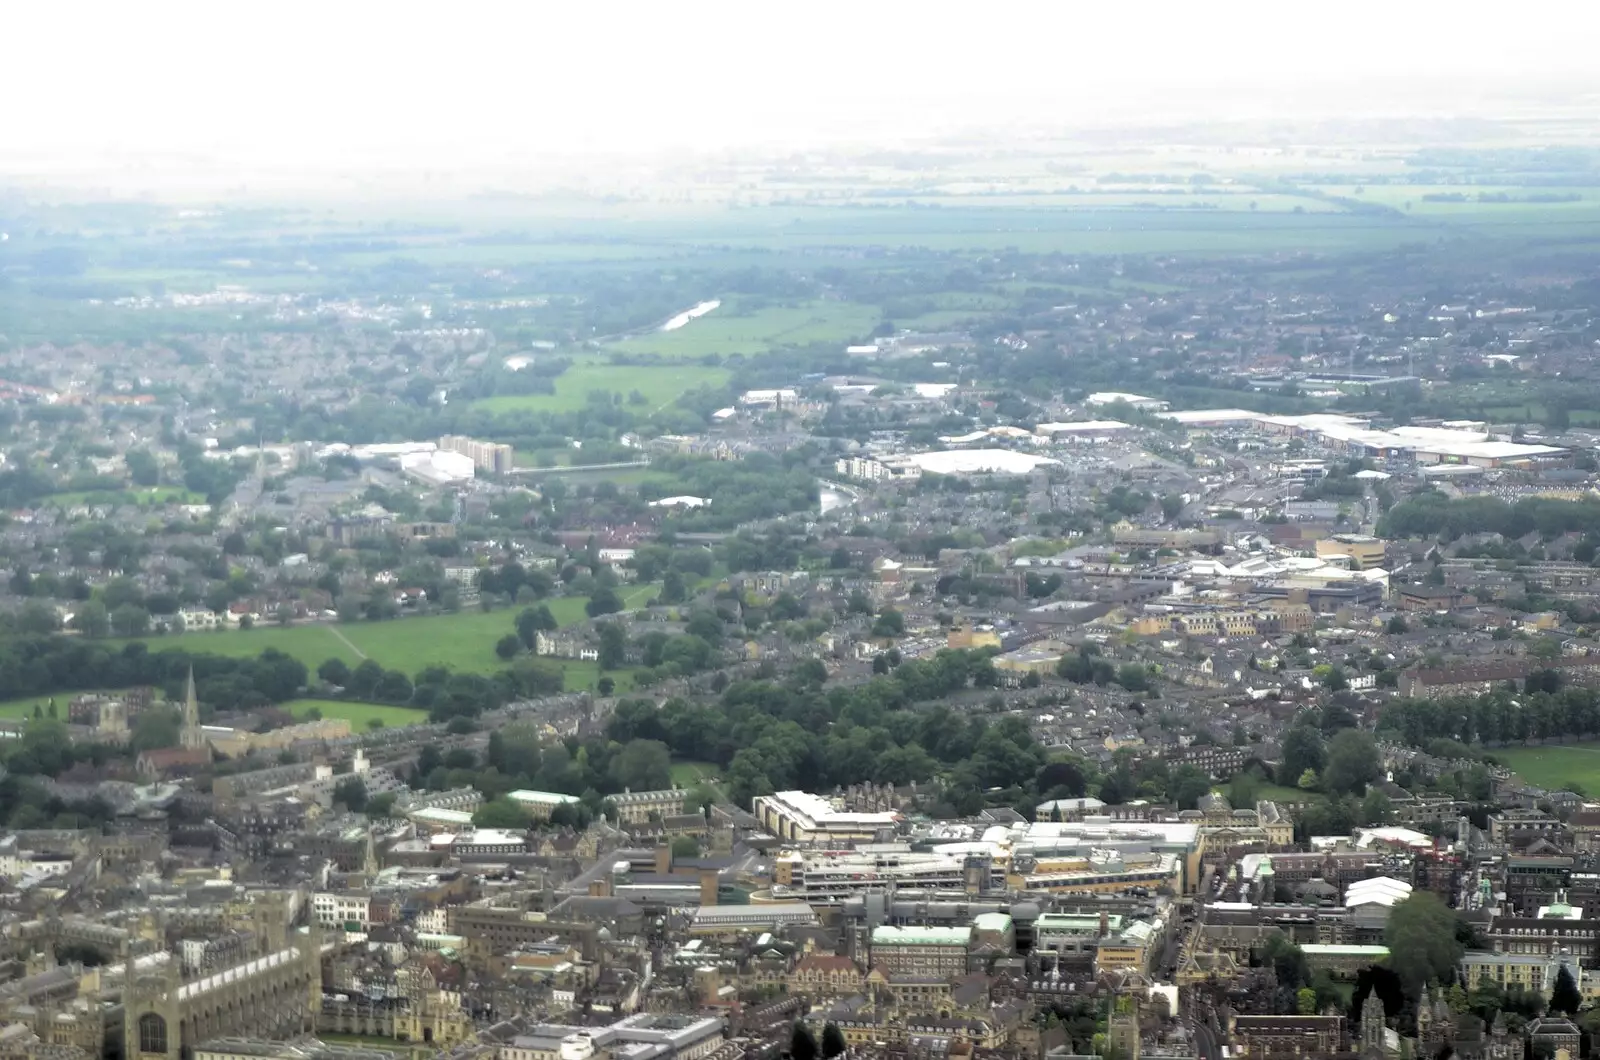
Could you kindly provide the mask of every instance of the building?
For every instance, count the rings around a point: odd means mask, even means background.
[[[517,803],[536,820],[548,820],[556,808],[560,806],[576,804],[580,801],[578,797],[561,793],[546,792],[523,789],[518,789],[508,793],[506,797]]]
[[[753,805],[753,814],[762,827],[781,839],[799,843],[815,843],[869,841],[894,833],[903,818],[895,811],[862,813],[838,810],[826,798],[802,791],[785,791],[755,798]]]
[[[1312,972],[1325,969],[1337,976],[1354,977],[1363,969],[1387,960],[1390,953],[1388,947],[1379,945],[1307,944],[1300,946]]]
[[[438,449],[444,451],[469,457],[475,469],[496,474],[507,474],[515,468],[515,454],[513,446],[505,444],[481,441],[463,436],[447,435],[439,438]]]
[[[620,821],[624,824],[641,825],[650,823],[653,816],[658,822],[668,817],[683,814],[688,793],[685,789],[674,788],[652,791],[637,792],[627,791],[609,797],[616,807]]]
[[[1486,983],[1494,983],[1503,990],[1515,986],[1549,996],[1562,964],[1566,962],[1581,990],[1583,972],[1576,960],[1534,954],[1500,953],[1469,951],[1461,959],[1462,980],[1469,991],[1477,990]]]
[[[1162,400],[1124,392],[1096,392],[1087,396],[1084,403],[1094,406],[1103,406],[1124,403],[1139,411],[1156,412],[1164,412],[1170,403]]]
[[[497,1060],[601,1060],[612,1057],[630,1060],[697,1060],[717,1050],[724,1040],[724,1021],[719,1017],[639,1012],[606,1026],[574,1026],[543,1024],[535,1027],[530,1034],[517,1036],[498,1050]]]
[[[948,978],[966,974],[972,934],[971,928],[884,925],[873,929],[870,938],[870,963],[875,967],[881,966],[892,973],[920,977]]]
[[[1356,569],[1384,568],[1387,564],[1386,544],[1382,539],[1362,534],[1338,534],[1315,542],[1315,555],[1320,559],[1347,558]]]
[[[123,1007],[123,1055],[130,1060],[178,1060],[191,1057],[200,1043],[231,1034],[291,1039],[311,1032],[320,1005],[322,988],[320,935],[314,930],[296,935],[290,945],[264,951],[248,960],[197,979],[181,980],[179,961],[167,960],[165,974],[145,975],[129,967]]]
[[[854,897],[891,888],[903,889],[983,892],[1004,887],[1003,870],[991,861],[938,850],[914,851],[902,844],[875,844],[873,849],[857,851],[786,851],[774,858],[772,897],[780,901],[803,901],[813,906],[837,906]]]

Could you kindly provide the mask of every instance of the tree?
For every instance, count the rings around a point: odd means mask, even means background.
[[[351,676],[351,668],[340,658],[329,658],[319,665],[317,672],[319,679],[330,685],[344,687],[349,683]]]
[[[475,827],[517,830],[526,829],[528,822],[528,815],[518,803],[506,797],[502,796],[483,803],[473,815],[473,823]]]
[[[519,613],[515,621],[516,634],[524,646],[530,650],[534,649],[537,632],[558,629],[558,624],[548,606],[542,604],[535,608],[526,608]]]
[[[904,618],[901,612],[891,608],[883,610],[875,619],[871,629],[872,635],[876,637],[894,637],[902,635],[905,630]]]
[[[1280,782],[1286,785],[1297,785],[1300,777],[1308,770],[1319,773],[1326,762],[1326,752],[1320,732],[1309,724],[1297,722],[1285,736],[1283,744],[1283,759],[1280,775]]]
[[[173,747],[178,743],[181,726],[181,719],[178,711],[170,707],[151,707],[143,711],[133,725],[131,736],[131,742],[134,749],[140,751]]]
[[[622,667],[626,661],[627,640],[625,632],[620,624],[616,622],[599,623],[596,628],[599,636],[598,659],[599,670],[613,670]]]
[[[1583,999],[1572,972],[1566,964],[1562,964],[1556,976],[1549,1004],[1550,1011],[1564,1013],[1569,1016],[1575,1015],[1582,1006]]]
[[[516,634],[507,634],[498,640],[495,646],[496,655],[503,660],[510,660],[520,653],[523,648],[523,642]]]
[[[700,857],[700,848],[698,840],[692,835],[681,835],[673,839],[670,847],[673,860],[684,859],[693,859]]]
[[[820,1051],[817,1041],[808,1027],[798,1019],[795,1023],[790,1042],[790,1055],[793,1060],[818,1060]]]
[[[1386,632],[1391,635],[1402,635],[1409,632],[1409,627],[1404,616],[1396,615],[1387,622]]]
[[[610,697],[615,691],[615,683],[614,679],[608,676],[603,676],[597,681],[596,688],[597,693],[604,697]]]
[[[610,770],[613,780],[622,787],[637,791],[661,790],[671,786],[670,752],[663,742],[647,739],[634,739],[625,744],[612,760]]]
[[[1180,810],[1195,809],[1200,798],[1208,794],[1211,786],[1209,777],[1203,770],[1193,765],[1185,765],[1172,773],[1168,780],[1167,787],[1168,796]]]
[[[839,1027],[832,1022],[828,1022],[824,1028],[821,1043],[821,1052],[824,1060],[830,1060],[843,1054],[847,1051],[847,1043]]]
[[[1163,521],[1172,522],[1176,520],[1182,512],[1185,505],[1183,497],[1177,494],[1166,494],[1160,500]]]
[[[367,799],[365,813],[369,818],[376,819],[388,817],[397,799],[396,792],[385,792]]]
[[[110,613],[110,627],[116,632],[118,637],[142,637],[150,631],[150,612],[136,604],[125,604]]]
[[[1456,915],[1434,893],[1418,890],[1394,906],[1389,915],[1385,939],[1390,952],[1390,966],[1414,997],[1431,980],[1445,981],[1452,975],[1466,948],[1456,937]]]
[[[362,813],[367,806],[367,789],[364,781],[359,775],[351,775],[336,783],[332,793],[332,801],[337,805],[342,805],[351,813]]]
[[[72,619],[72,626],[85,637],[98,638],[106,636],[110,628],[109,614],[104,604],[96,600],[88,600],[79,605]]]
[[[622,611],[625,603],[615,589],[609,586],[598,587],[585,604],[585,612],[589,617],[593,618]]]
[[[1328,746],[1327,763],[1322,775],[1324,787],[1333,794],[1362,793],[1368,783],[1382,776],[1381,757],[1372,735],[1358,729],[1344,729],[1337,733]]]
[[[60,619],[55,609],[39,601],[29,600],[18,612],[16,623],[18,632],[36,634],[49,634],[57,632],[60,628]]]

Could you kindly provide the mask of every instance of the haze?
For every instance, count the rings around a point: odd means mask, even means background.
[[[933,9],[921,4],[463,5],[289,3],[26,6],[8,12],[10,46],[0,69],[0,90],[12,101],[2,176],[124,187],[179,188],[202,172],[219,181],[319,183],[336,174],[378,175],[422,168],[452,183],[482,184],[502,166],[532,171],[574,156],[781,150],[894,143],[941,134],[1245,117],[1514,113],[1532,96],[1589,113],[1597,80],[1584,52],[1600,27],[1600,12],[1570,4],[1520,4],[1516,18],[1486,21],[1454,6],[1446,20],[1433,5],[1360,4],[1333,10],[1235,2],[1221,11],[1174,3],[1090,9],[1078,4]]]

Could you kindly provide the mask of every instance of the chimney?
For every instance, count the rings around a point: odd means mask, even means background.
[[[719,881],[718,872],[713,869],[702,869],[700,873],[700,905],[705,906],[716,906],[718,902],[718,885]]]
[[[1109,932],[1108,914],[1106,909],[1102,908],[1099,914],[1099,938],[1105,938]]]
[[[672,858],[670,845],[663,843],[656,845],[654,853],[654,872],[659,875],[667,875],[671,872]]]
[[[590,896],[601,897],[609,897],[611,893],[611,881],[609,876],[604,876],[594,880],[590,883],[588,892]]]

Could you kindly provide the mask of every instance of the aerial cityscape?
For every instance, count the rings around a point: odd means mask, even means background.
[[[171,68],[126,81],[126,124],[67,92],[28,108],[0,165],[0,1060],[1540,1060],[1600,1056],[1600,94],[1569,31],[1542,67],[1514,27],[1477,80],[1478,37],[1444,26],[1423,69],[1400,69],[1393,34],[1339,82],[1320,52],[1300,83],[1279,54],[1260,60],[1285,91],[1247,111],[1205,77],[1277,39],[1222,40],[1240,23],[1223,3],[1191,56],[1172,26],[1144,52],[1113,47],[1065,76],[1078,103],[1012,110],[1003,93],[930,86],[922,97],[863,55],[858,109],[787,85],[818,26],[774,33],[771,79],[686,133],[667,116],[716,78],[688,70],[634,114],[615,86],[517,120],[506,98],[452,126],[409,81],[382,115],[356,82],[432,48],[440,100],[502,88],[510,28],[483,44],[484,81],[464,83],[466,18],[441,7],[316,89],[335,115],[268,123],[267,52],[295,46],[280,23],[238,46],[238,77],[184,116],[158,110]],[[992,28],[908,28],[920,69],[997,71]],[[636,25],[610,58],[641,86],[709,45]],[[1151,102],[1085,102],[1084,85],[1120,73],[1152,70]],[[125,25],[124,72],[175,41],[158,3],[147,26]],[[578,40],[599,15],[559,14],[540,49]],[[577,48],[529,77],[579,76]],[[232,107],[238,143],[209,139]]]

